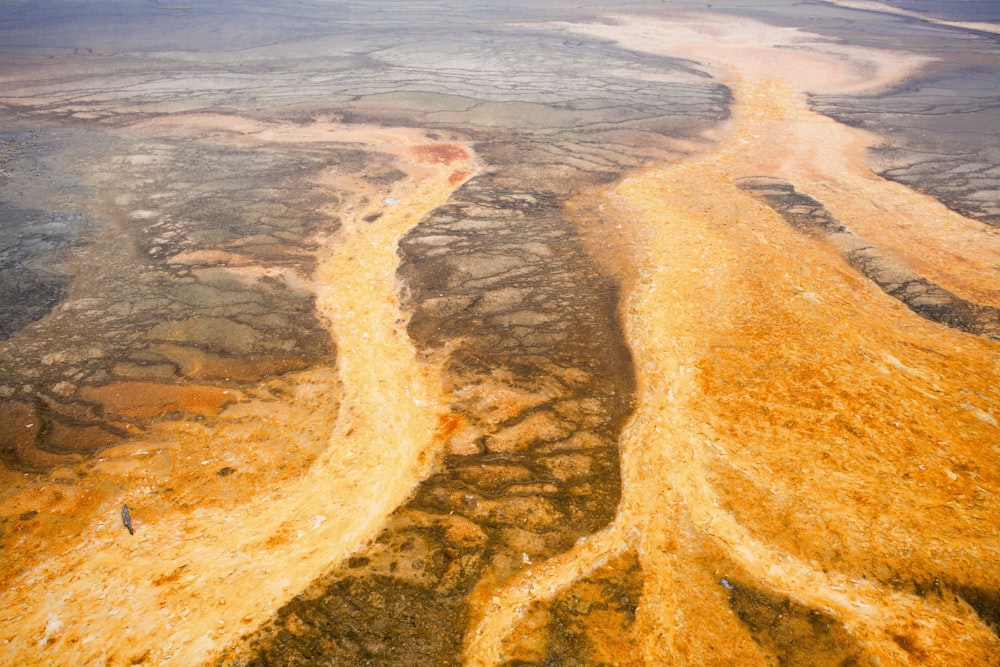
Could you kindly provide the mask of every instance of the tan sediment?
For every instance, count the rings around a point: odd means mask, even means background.
[[[273,383],[255,390],[262,400],[242,400],[227,407],[218,429],[205,429],[192,422],[164,423],[146,436],[107,453],[90,474],[94,477],[144,485],[101,494],[87,508],[95,519],[61,545],[54,545],[8,584],[0,601],[0,662],[7,664],[202,664],[266,618],[319,574],[371,538],[432,466],[446,436],[438,431],[447,412],[434,364],[417,360],[397,298],[396,240],[430,210],[444,203],[459,183],[453,176],[456,166],[471,174],[477,168],[465,147],[448,144],[455,160],[427,160],[412,147],[439,146],[414,130],[332,128],[321,132],[322,140],[357,143],[395,155],[408,175],[366,206],[341,212],[341,229],[323,245],[313,283],[318,311],[329,323],[337,344],[337,374],[323,368],[305,372],[289,384]],[[255,488],[235,474],[225,486],[213,472],[235,452],[246,452],[248,470],[253,468],[254,446],[272,452],[271,463],[292,471],[274,488]],[[203,501],[182,510],[158,499],[148,469],[157,466],[181,487],[180,494]],[[299,474],[296,462],[280,454],[282,448],[293,454],[300,438],[316,438],[327,444],[306,472]],[[122,498],[130,503],[137,534],[129,536],[118,517]],[[205,492],[194,475],[202,456],[206,482],[220,495]],[[45,480],[20,494],[40,496]],[[376,209],[383,214],[371,224],[362,219]],[[286,392],[281,402],[268,395],[269,389]],[[284,141],[312,141],[301,133]],[[300,429],[284,423],[298,417]],[[122,396],[123,411],[134,407]],[[127,390],[126,383],[107,392]]]
[[[833,251],[793,231],[781,218],[740,191],[733,182],[743,176],[778,176],[826,204],[836,217],[863,236],[869,232],[934,281],[987,303],[995,293],[996,237],[982,225],[952,213],[933,200],[876,177],[862,164],[862,151],[873,139],[807,110],[805,92],[860,89],[866,80],[882,85],[920,64],[869,50],[802,51],[809,35],[752,23],[699,18],[675,23],[619,19],[616,25],[594,24],[567,28],[620,41],[625,46],[709,62],[734,90],[734,119],[718,150],[685,163],[642,170],[607,191],[599,205],[608,221],[621,225],[635,269],[621,308],[636,367],[638,406],[622,437],[623,499],[614,524],[551,562],[535,563],[505,588],[473,620],[465,652],[467,665],[501,665],[506,640],[534,601],[548,600],[622,550],[634,547],[643,567],[643,592],[633,632],[646,664],[770,664],[776,658],[755,642],[730,607],[721,578],[731,577],[812,608],[842,623],[865,655],[883,664],[994,665],[1000,641],[967,605],[947,595],[924,597],[907,590],[904,583],[936,581],[996,589],[1000,584],[996,539],[982,530],[1000,520],[998,428],[1000,353],[996,344],[928,323],[854,273]]]

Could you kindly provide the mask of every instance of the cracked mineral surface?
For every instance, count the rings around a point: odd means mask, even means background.
[[[300,2],[286,7],[245,0],[197,4],[46,0],[8,4],[0,28],[0,663],[32,665],[1000,665],[1000,117],[1000,19],[990,3],[924,0],[533,2]]]

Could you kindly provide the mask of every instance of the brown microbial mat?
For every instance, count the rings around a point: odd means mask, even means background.
[[[658,666],[663,665],[1000,665],[1000,20],[990,3],[927,0],[534,2],[198,2],[9,2],[0,25],[0,665]]]

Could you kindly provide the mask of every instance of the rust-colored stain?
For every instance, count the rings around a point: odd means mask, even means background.
[[[460,416],[453,414],[444,414],[438,416],[438,425],[435,434],[435,439],[441,441],[445,441],[454,434],[463,421]]]
[[[450,164],[458,160],[466,160],[469,156],[466,150],[460,146],[453,144],[428,144],[413,147],[411,150],[420,162],[435,164]],[[462,179],[457,179],[451,183],[454,183]]]
[[[464,180],[468,177],[470,172],[466,171],[456,170],[449,176],[448,180],[449,184],[454,185],[458,184]]]

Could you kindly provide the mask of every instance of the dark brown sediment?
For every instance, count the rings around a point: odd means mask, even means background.
[[[1000,636],[1000,590],[970,585],[959,585],[952,588],[953,592],[972,607],[983,621],[987,623],[994,633]]]
[[[634,665],[643,663],[635,631],[636,612],[642,596],[642,571],[637,555],[630,551],[612,559],[589,575],[578,580],[547,602],[536,602],[511,637],[506,652],[509,658],[503,663],[504,667],[525,667],[529,665],[600,665],[611,664]]]
[[[729,603],[735,613],[748,628],[754,639],[774,655],[781,665],[812,665],[816,667],[843,667],[847,665],[863,664],[864,648],[850,636],[839,622],[816,609],[812,609],[796,603],[782,596],[734,581],[727,581],[726,586],[729,591]]]

